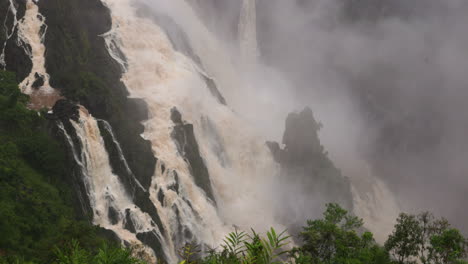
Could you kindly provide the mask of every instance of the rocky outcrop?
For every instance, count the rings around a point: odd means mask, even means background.
[[[176,141],[178,150],[180,154],[186,161],[189,166],[191,174],[194,178],[195,183],[200,187],[213,202],[215,201],[208,170],[200,153],[198,144],[195,137],[193,125],[183,122],[181,113],[174,107],[171,112],[171,118],[174,124],[172,135],[173,139]]]
[[[136,233],[136,228],[134,223],[131,217],[131,214],[130,209],[126,209],[125,214],[125,223],[124,228],[128,230],[132,233]]]
[[[162,249],[161,240],[161,239],[158,235],[153,232],[146,232],[142,233],[137,233],[137,238],[143,243],[153,249],[156,255],[159,259],[164,259],[165,254],[164,253]]]
[[[43,86],[45,82],[44,80],[44,76],[40,74],[39,74],[36,72],[34,76],[35,78],[35,80],[32,85],[32,88],[37,89],[38,89]]]
[[[349,180],[341,174],[340,170],[337,169],[327,155],[319,139],[318,134],[321,124],[316,121],[310,108],[306,108],[299,113],[291,113],[287,118],[285,131],[282,142],[286,146],[282,149],[277,142],[267,142],[267,145],[270,149],[274,158],[281,166],[281,171],[282,177],[293,177],[296,179],[300,179],[308,191],[315,194],[326,202],[335,202],[340,204],[346,208],[352,210],[352,197]]]
[[[220,104],[227,105],[227,103],[225,99],[219,90],[214,80],[215,79],[210,78],[206,76],[202,76],[208,88],[211,93],[217,100]]]
[[[78,121],[80,116],[79,113],[79,106],[76,104],[70,101],[65,99],[61,99],[56,102],[52,109],[53,116],[62,121],[66,121],[70,119],[75,120],[73,121]]]

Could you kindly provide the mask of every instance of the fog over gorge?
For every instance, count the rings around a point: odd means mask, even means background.
[[[310,105],[324,126],[321,136],[332,155],[343,156],[340,162],[354,166],[345,159],[353,157],[339,153],[350,151],[368,161],[374,173],[385,180],[411,209],[425,208],[452,214],[464,214],[461,209],[466,170],[464,161],[468,152],[464,137],[467,127],[465,99],[468,92],[466,73],[466,17],[467,5],[465,1],[288,1],[257,1],[257,29],[262,62],[280,71],[283,77],[292,83],[287,89],[298,109],[302,105]],[[236,13],[239,7],[226,3],[223,7]],[[335,125],[336,129],[326,128]]]
[[[464,229],[467,215],[463,208],[467,182],[467,165],[468,145],[465,138],[468,127],[466,99],[468,94],[467,61],[467,1],[425,1],[301,1],[294,4],[289,1],[259,1],[259,12],[265,9],[259,24],[266,29],[260,31],[260,41],[265,60],[283,70],[294,84],[293,92],[303,103],[312,105],[324,126],[321,136],[325,145],[345,173],[361,173],[356,162],[356,156],[365,160],[372,174],[387,183],[402,209],[412,211],[429,210],[448,217]],[[335,105],[331,110],[320,112],[321,107],[325,108]]]
[[[355,1],[338,0],[334,1],[306,0],[298,1],[258,0],[256,4],[259,51],[259,60],[269,67],[274,68],[287,83],[284,89],[278,88],[273,84],[266,84],[269,97],[275,100],[275,108],[298,110],[307,105],[313,109],[316,117],[324,126],[320,133],[320,137],[333,160],[346,176],[358,178],[368,174],[383,180],[390,189],[401,210],[413,212],[428,210],[447,217],[461,228],[467,230],[465,225],[468,215],[463,208],[467,181],[468,144],[465,138],[468,128],[466,99],[468,94],[467,12],[468,4],[464,0],[438,1],[424,0],[402,1]],[[216,32],[231,36],[232,25],[209,21],[221,16],[232,20],[241,7],[240,1],[198,1],[200,5],[209,5],[213,10],[206,22]],[[281,131],[282,121],[271,115],[269,122],[260,124],[266,126],[265,130]],[[250,111],[256,117],[260,110]]]
[[[0,264],[8,257],[50,263],[61,252],[44,250],[69,240],[74,251],[81,242],[89,263],[100,263],[97,243],[117,242],[117,250],[150,263],[203,264],[207,257],[225,257],[230,241],[250,230],[264,234],[273,228],[288,237],[289,245],[278,244],[270,253],[286,249],[290,256],[276,256],[257,264],[269,264],[276,260],[307,264],[321,255],[310,249],[331,238],[344,241],[317,263],[371,263],[365,257],[381,258],[378,264],[411,263],[422,253],[421,263],[450,264],[436,259],[446,253],[432,252],[436,235],[456,235],[463,249],[449,263],[468,258],[468,212],[465,208],[468,181],[468,0],[0,0],[0,123],[0,231],[7,239],[0,238]],[[398,227],[406,216],[421,225],[423,210],[434,213],[429,231],[412,227],[403,228],[419,248],[403,262],[395,251]],[[230,256],[242,263],[250,245]],[[355,253],[339,257],[337,251],[358,245]],[[254,234],[241,241],[267,243]],[[445,217],[457,231],[437,218]],[[432,254],[433,262],[425,262],[425,254]],[[192,245],[196,252],[183,256]],[[420,240],[411,231],[424,233]],[[331,230],[341,235],[322,235]]]

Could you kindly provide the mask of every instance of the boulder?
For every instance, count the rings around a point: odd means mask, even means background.
[[[59,99],[52,108],[54,116],[61,120],[67,120],[71,119],[75,121],[78,121],[80,116],[79,113],[79,106],[76,104],[66,99]]]

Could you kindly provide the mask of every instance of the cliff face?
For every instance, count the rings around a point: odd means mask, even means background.
[[[18,21],[24,16],[26,8],[26,0],[12,0],[13,6],[12,8],[9,1],[3,1],[0,4],[0,14],[5,14],[4,26],[1,27],[0,32],[0,46],[3,50],[1,56],[0,61],[3,65],[0,66],[5,69],[16,73],[17,81],[18,82],[22,81],[29,73],[31,71],[32,65],[31,61],[25,51],[26,50],[31,48],[18,41],[18,29],[16,26]]]
[[[147,109],[143,101],[136,99],[129,99],[125,87],[120,81],[122,69],[109,55],[104,39],[100,36],[111,29],[111,21],[109,11],[99,0],[89,0],[85,1],[41,1],[37,3],[40,12],[45,18],[46,28],[40,29],[46,32],[44,36],[45,54],[45,67],[50,77],[50,84],[64,97],[86,107],[92,115],[100,119],[108,120],[115,131],[116,136],[121,145],[130,167],[140,182],[147,188],[151,182],[151,178],[154,173],[156,160],[148,143],[139,136],[143,131],[143,126],[139,123],[147,118]],[[14,0],[12,8],[7,1],[2,1],[0,8],[0,13],[7,14],[5,27],[1,27],[1,45],[4,49],[4,57],[5,69],[16,73],[18,82],[22,81],[30,72],[32,68],[31,58],[25,53],[30,51],[30,47],[18,38],[18,24],[24,16],[27,4],[33,5],[33,2]],[[115,172],[125,178],[126,171],[114,163]],[[113,155],[110,160],[119,160],[114,151],[108,151]],[[41,82],[36,82],[40,87]]]
[[[47,32],[44,36],[46,70],[50,77],[50,84],[63,96],[86,107],[93,116],[109,121],[114,128],[116,136],[121,144],[129,165],[142,184],[149,187],[155,168],[156,160],[148,143],[140,137],[144,127],[139,123],[147,117],[146,105],[140,100],[127,98],[127,93],[120,79],[122,70],[109,55],[103,38],[99,36],[111,29],[111,22],[108,9],[98,0],[88,1],[38,1],[39,11],[45,18],[46,28],[41,28],[42,32]],[[1,1],[0,6],[0,14],[6,14],[5,26],[0,29],[0,44],[4,51],[3,55],[5,69],[16,73],[17,81],[21,82],[32,70],[32,62],[27,52],[31,53],[31,47],[18,37],[19,25],[28,5],[34,5],[31,1],[13,0],[11,7],[9,1]],[[77,106],[69,101],[59,100],[53,109],[54,114],[49,116],[49,132],[63,148],[67,156],[67,162],[70,169],[69,174],[64,180],[74,186],[76,210],[82,218],[91,220],[92,213],[86,191],[77,165],[62,133],[57,125],[60,123],[77,144],[76,136],[69,120],[78,120]],[[140,204],[157,219],[155,208],[142,200],[148,200],[149,194],[140,192],[135,195]],[[123,178],[128,177],[126,169],[114,161],[113,165],[114,172]],[[112,145],[108,143],[111,160],[119,161],[118,154],[111,149]],[[35,88],[40,89],[44,82],[39,80]],[[131,190],[132,183],[127,182],[126,186]]]
[[[19,83],[34,69],[29,54],[32,48],[18,38],[18,26],[25,14],[26,8],[38,6],[38,11],[45,19],[46,27],[41,28],[40,33],[46,33],[41,41],[45,47],[45,68],[50,77],[50,84],[64,99],[60,99],[46,116],[48,120],[48,132],[59,144],[66,155],[66,165],[69,169],[63,180],[72,187],[74,204],[78,217],[91,222],[97,211],[92,205],[89,189],[84,178],[91,175],[84,175],[83,169],[90,161],[81,154],[84,150],[83,140],[76,132],[76,125],[80,120],[80,105],[94,118],[98,126],[113,174],[117,175],[135,207],[123,212],[111,206],[105,213],[112,226],[123,223],[123,228],[131,232],[139,240],[153,249],[157,257],[166,258],[161,242],[168,234],[162,225],[158,210],[150,195],[152,184],[152,180],[156,170],[157,159],[149,141],[141,138],[144,128],[141,122],[148,119],[149,115],[146,103],[142,99],[130,98],[125,86],[120,80],[125,69],[110,56],[103,35],[111,29],[110,11],[99,0],[41,1],[11,0],[0,3],[0,14],[9,14],[5,18],[5,27],[0,27],[0,46],[4,51],[1,61],[7,70],[15,72]],[[214,203],[214,197],[207,169],[199,152],[192,125],[175,122],[173,137],[180,146],[180,154],[184,156],[196,181]],[[176,48],[197,62],[196,56],[192,51],[182,30],[173,22],[162,17],[157,22],[162,23]],[[147,232],[143,232],[139,223],[135,221],[134,208],[149,216],[151,224]],[[172,235],[178,236],[182,246],[185,240],[196,240],[195,236],[180,226],[180,232]],[[214,95],[224,102],[213,80],[205,77],[207,83]],[[39,76],[33,85],[37,91],[44,85],[44,77]],[[173,171],[176,182],[172,190],[179,192],[177,172]],[[160,189],[158,197],[163,205],[164,193]]]
[[[116,137],[121,144],[124,153],[132,170],[145,187],[149,187],[151,177],[154,173],[156,161],[149,144],[139,136],[143,131],[143,126],[139,123],[147,117],[146,105],[140,100],[127,98],[128,94],[124,86],[120,81],[122,70],[108,53],[104,39],[100,36],[111,29],[111,21],[109,11],[99,0],[71,1],[60,1],[39,1],[40,12],[46,17],[47,33],[45,37],[46,55],[46,67],[51,77],[51,85],[60,90],[61,94],[70,100],[78,102],[89,110],[91,114],[97,118],[107,120],[115,130]]]

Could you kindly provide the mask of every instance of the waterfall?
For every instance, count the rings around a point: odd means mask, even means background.
[[[258,51],[257,36],[256,9],[256,0],[243,0],[238,29],[239,38],[241,54],[244,61],[255,61],[259,55]]]
[[[146,191],[145,189],[138,180],[130,168],[126,159],[124,155],[120,144],[117,140],[115,136],[111,126],[107,121],[103,120],[99,120],[97,121],[102,123],[104,128],[109,134],[110,135],[113,142],[117,149],[118,154],[120,161],[124,164],[127,174],[131,175],[131,176],[136,183],[140,190]]]
[[[352,186],[352,190],[354,202],[354,213],[363,219],[365,223],[365,227],[372,231],[377,242],[383,244],[393,229],[395,223],[395,219],[397,218],[400,211],[398,204],[393,195],[383,181],[375,177],[369,179],[367,190],[358,189],[355,185]]]
[[[271,203],[271,197],[264,191],[277,173],[277,167],[264,143],[266,139],[259,136],[232,110],[218,101],[209,91],[206,80],[196,62],[176,51],[165,32],[151,19],[137,16],[136,6],[127,0],[122,1],[102,0],[111,10],[113,21],[113,29],[107,34],[103,35],[107,43],[119,43],[119,53],[108,45],[112,57],[117,57],[117,62],[123,61],[122,54],[126,59],[126,71],[122,79],[132,97],[144,98],[148,106],[150,118],[144,122],[145,130],[143,137],[151,142],[158,161],[157,169],[153,178],[155,188],[151,189],[153,200],[168,231],[176,241],[178,221],[203,244],[215,247],[219,244],[226,233],[238,226],[249,230],[250,226],[262,231],[271,226],[276,226],[274,207]],[[173,1],[168,9],[160,10],[175,19],[184,16],[183,20],[175,20],[184,28],[196,53],[201,59],[201,66],[215,81],[220,91],[234,102],[237,101],[232,97],[242,85],[226,53],[185,1]],[[175,106],[182,114],[183,119],[194,126],[194,132],[200,147],[200,151],[208,168],[218,207],[209,201],[202,190],[196,185],[186,162],[178,153],[177,147],[171,135],[174,125],[171,119],[171,110]],[[172,191],[174,182],[174,172],[176,172],[180,188],[179,193]],[[163,203],[156,198],[161,189],[165,195]],[[204,39],[203,44],[195,40]],[[219,65],[225,65],[221,70]]]
[[[75,162],[79,166],[84,186],[93,214],[93,223],[115,233],[124,244],[144,243],[141,234],[152,234],[161,244],[163,255],[169,263],[176,263],[176,251],[187,243],[197,243],[203,246],[217,247],[227,233],[238,227],[245,230],[252,228],[262,232],[272,226],[281,230],[288,224],[278,218],[282,209],[275,203],[275,199],[297,195],[294,188],[282,188],[289,183],[289,179],[279,179],[279,166],[273,159],[265,144],[267,138],[252,126],[242,114],[248,101],[257,106],[263,98],[249,98],[253,89],[258,91],[262,89],[248,83],[225,47],[204,25],[185,0],[100,0],[110,9],[112,16],[112,29],[102,36],[111,57],[120,65],[123,72],[122,80],[131,97],[144,99],[148,106],[149,119],[143,122],[145,130],[141,136],[150,142],[157,161],[150,188],[143,187],[133,173],[110,124],[103,120],[97,120],[81,106],[79,121],[69,120],[78,137],[74,141],[62,122],[57,123],[69,146]],[[7,41],[18,31],[18,45],[23,47],[32,62],[32,71],[20,84],[23,93],[30,94],[35,107],[50,106],[59,95],[49,84],[49,76],[45,68],[45,47],[43,42],[48,27],[35,2],[27,0],[25,16],[17,21],[13,0],[10,0],[9,14],[15,16],[12,30],[7,30]],[[191,124],[201,157],[208,171],[216,202],[210,198],[202,187],[197,184],[192,166],[184,156],[174,136],[177,125],[171,116],[175,107],[182,115],[181,125]],[[238,27],[242,64],[255,62],[259,54],[256,33],[256,0],[244,0]],[[119,159],[138,191],[149,193],[149,202],[156,209],[158,219],[137,202],[120,177],[113,171],[99,127],[100,122],[114,144]],[[146,4],[151,14],[153,4],[157,4],[159,11],[170,17],[187,35],[187,45],[193,49],[193,56],[178,50],[169,33],[154,18],[138,15],[139,4]],[[378,195],[389,195],[378,181],[367,195],[353,188],[357,213],[369,220],[372,226],[376,221],[371,221],[384,207],[380,207],[383,198]],[[145,249],[154,258],[160,255],[146,244]],[[5,67],[5,45],[0,56],[0,64]],[[213,90],[226,99],[227,104],[214,94]],[[294,209],[301,210],[308,207],[301,205]],[[43,79],[39,87],[35,87],[39,79]],[[265,99],[268,92],[264,91]]]
[[[80,109],[80,118],[78,122],[70,120],[82,148],[81,153],[77,153],[76,148],[70,136],[64,128],[63,124],[59,123],[59,128],[64,134],[67,141],[71,148],[75,161],[80,167],[83,180],[93,213],[93,223],[104,228],[112,231],[124,242],[128,244],[141,243],[138,237],[138,233],[152,233],[163,243],[166,239],[164,235],[150,216],[135,205],[131,197],[126,191],[118,176],[113,173],[110,164],[108,155],[96,120],[82,106]],[[167,260],[172,263],[175,259],[173,252],[167,251],[163,248]],[[151,254],[155,261],[155,254],[148,246],[144,249]]]
[[[246,230],[253,228],[261,232],[272,226],[280,230],[284,230],[286,223],[278,219],[282,209],[274,201],[280,197],[289,197],[302,194],[294,193],[294,188],[285,188],[280,184],[289,184],[287,179],[279,180],[279,169],[265,144],[266,140],[241,114],[248,98],[254,88],[245,79],[223,44],[208,30],[188,3],[183,0],[138,0],[101,0],[112,13],[112,29],[103,35],[109,54],[124,69],[122,79],[131,97],[144,99],[149,109],[149,119],[143,122],[145,129],[142,137],[150,142],[157,161],[156,168],[149,191],[151,201],[156,207],[168,239],[163,241],[165,250],[173,254],[188,241],[214,247],[218,246],[225,234],[236,227]],[[181,113],[184,124],[192,124],[195,137],[205,164],[208,169],[216,203],[211,201],[201,187],[197,185],[188,162],[180,151],[172,133],[177,125],[170,117],[174,107]],[[255,16],[255,1],[244,1],[239,29],[244,56],[257,57]],[[146,13],[163,14],[174,20],[187,36],[188,45],[193,49],[193,56],[178,50],[169,33],[150,15],[139,15],[139,8],[145,8]],[[209,89],[213,84],[226,99],[227,105],[219,101]]]
[[[3,22],[3,26],[5,31],[6,36],[5,40],[0,57],[0,65],[4,70],[6,66],[5,57],[5,50],[8,42],[13,35],[17,26],[18,22],[17,17],[17,11],[14,5],[14,0],[9,0],[9,6],[7,14],[6,14]],[[8,29],[7,25],[7,21],[9,17],[10,13],[12,15],[13,19],[13,24],[11,29]]]
[[[51,87],[49,83],[50,77],[45,68],[45,53],[46,49],[44,43],[45,36],[47,32],[47,25],[45,22],[45,18],[40,12],[36,2],[29,0],[25,2],[26,8],[24,16],[18,20],[17,13],[13,0],[10,0],[9,10],[4,21],[4,26],[6,33],[6,39],[0,55],[0,66],[5,69],[6,67],[5,54],[7,44],[11,39],[16,31],[17,33],[17,38],[15,41],[16,45],[22,48],[31,61],[32,65],[31,73],[18,85],[23,93],[30,95],[31,99],[29,105],[31,109],[51,108],[56,100],[60,98],[58,91]],[[6,23],[10,14],[13,16],[13,24],[11,29],[8,29]]]
[[[39,77],[43,79],[43,83],[41,86],[41,91],[45,93],[52,93],[53,91],[49,84],[49,76],[46,71],[45,66],[45,49],[44,40],[47,30],[47,26],[45,23],[45,19],[39,12],[39,7],[31,0],[26,1],[26,11],[24,17],[18,22],[18,39],[25,45],[29,45],[30,49],[24,48],[32,63],[32,69],[29,75],[20,83],[20,87],[23,93],[30,94],[33,92],[32,87],[34,83]]]

